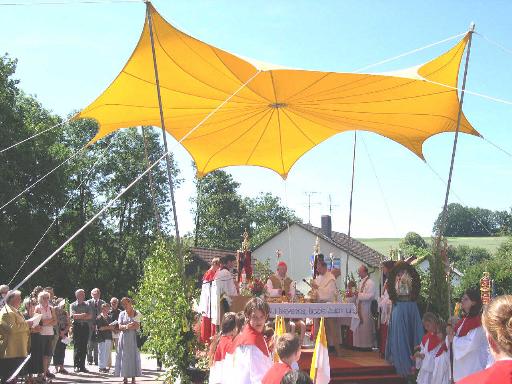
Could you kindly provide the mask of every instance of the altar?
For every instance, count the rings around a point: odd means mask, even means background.
[[[277,316],[282,316],[286,318],[342,318],[342,324],[350,325],[350,320],[357,316],[357,306],[353,303],[325,303],[297,302],[293,303],[289,302],[275,302],[269,301],[270,313],[270,318],[274,318]],[[231,296],[231,311],[236,312],[243,311],[245,304],[249,301],[251,297],[243,296]]]
[[[277,316],[281,316],[287,318],[346,318],[350,319],[357,316],[357,308],[354,303],[294,303],[285,302],[281,303],[269,303],[270,311],[270,317],[273,318]]]

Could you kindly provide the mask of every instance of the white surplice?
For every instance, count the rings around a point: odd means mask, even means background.
[[[464,336],[457,336],[457,333],[453,340],[453,371],[454,381],[456,382],[471,374],[485,369],[488,359],[488,345],[483,327],[480,326],[471,330]],[[458,331],[463,327],[461,326]]]
[[[357,317],[362,319],[356,327],[350,326],[353,331],[353,343],[354,347],[365,348],[370,348],[375,346],[375,325],[371,315],[371,303],[375,298],[376,293],[375,284],[367,275],[360,283],[358,289],[358,294],[356,302],[356,306],[361,312]]]
[[[237,291],[235,283],[232,275],[230,271],[226,269],[220,269],[216,274],[212,287],[211,294],[212,295],[211,300],[211,315],[212,323],[220,326],[222,319],[220,318],[221,312],[220,307],[220,303],[221,299],[226,298],[229,304],[231,304],[231,300],[230,296],[234,296],[237,295]]]
[[[434,357],[434,366],[431,383],[440,384],[451,384],[450,375],[450,359],[449,350],[439,355]]]
[[[313,280],[318,286],[317,293],[318,291],[318,297],[319,301],[324,302],[335,302],[336,296],[336,280],[334,276],[331,272],[327,271],[323,275],[319,275]]]
[[[380,312],[380,324],[384,324],[387,325],[389,322],[391,314],[392,307],[392,303],[389,297],[388,290],[384,289],[382,294],[378,300],[378,304]]]
[[[271,357],[265,355],[256,345],[241,345],[236,348],[232,357],[229,362],[229,368],[226,363],[224,366],[224,378],[230,382],[228,383],[245,384],[260,384],[263,377],[272,366],[273,362]]]
[[[429,352],[428,350],[430,342],[429,338],[425,345],[420,344],[420,353],[424,354],[424,358],[422,360],[420,369],[417,378],[417,384],[430,384],[435,382],[432,380],[434,369],[435,357],[442,345],[442,342],[434,348]]]

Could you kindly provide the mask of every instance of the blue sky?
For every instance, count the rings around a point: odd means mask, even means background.
[[[253,1],[178,1],[156,0],[152,3],[166,19],[180,29],[204,41],[240,55],[292,67],[347,72],[466,31],[473,20],[476,24],[477,32],[512,49],[512,1],[299,1],[295,0]],[[65,5],[0,6],[0,50],[19,60],[17,76],[26,92],[37,96],[44,106],[63,116],[86,106],[107,87],[123,66],[136,44],[144,22],[145,8],[143,3],[80,4],[71,0]],[[425,163],[398,144],[371,133],[361,133],[357,155],[352,234],[357,237],[402,237],[409,230],[428,236],[444,201],[445,186]],[[333,229],[346,232],[348,225],[348,206],[351,171],[352,133],[348,132],[334,137],[310,151],[292,169],[286,182],[272,171],[251,167],[231,167],[227,169],[241,185],[240,193],[253,196],[261,192],[270,192],[279,196],[307,222],[308,216],[306,191],[320,192],[312,196],[311,222],[319,226],[320,215],[329,213],[329,194],[333,202]],[[464,204],[502,210],[512,207],[512,159],[479,138],[462,135],[459,142],[452,188]],[[473,41],[467,86],[469,90],[512,101],[512,56],[476,35]],[[512,152],[512,107],[467,94],[463,108],[470,122],[486,138]],[[188,198],[193,192],[193,175],[190,156],[179,147],[175,152],[186,181],[178,193],[178,214],[182,232],[192,231],[193,224]],[[424,151],[428,164],[446,180],[454,134],[441,134],[425,142]],[[442,53],[457,41],[448,42],[387,64],[372,68],[372,72],[395,70],[422,63]],[[450,202],[460,202],[452,193]],[[24,0],[17,3],[30,3],[35,1]],[[0,4],[14,1],[0,0]]]

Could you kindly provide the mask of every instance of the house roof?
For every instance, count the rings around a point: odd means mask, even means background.
[[[235,255],[236,253],[235,251],[231,250],[218,249],[206,248],[196,247],[192,247],[190,250],[192,257],[199,259],[209,265],[211,265],[211,261],[215,258],[220,258],[227,255]]]
[[[423,256],[418,258],[417,258],[411,262],[411,265],[419,265],[423,263],[424,262],[429,263],[427,256]],[[450,271],[460,277],[462,277],[465,275],[462,272],[453,266],[450,266]]]
[[[381,260],[387,259],[384,255],[353,238],[350,239],[351,243],[349,249],[349,238],[346,234],[339,232],[331,231],[331,237],[326,236],[322,231],[321,228],[316,227],[309,224],[295,223],[291,225],[297,225],[307,231],[330,243],[336,247],[346,252],[362,261],[372,267],[379,267]],[[257,247],[256,249],[260,247],[285,230],[285,228],[275,234]]]

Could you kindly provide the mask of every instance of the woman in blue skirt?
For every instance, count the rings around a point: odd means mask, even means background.
[[[135,377],[141,376],[141,360],[139,351],[137,345],[137,331],[140,327],[140,314],[134,309],[132,299],[125,297],[120,301],[125,310],[120,313],[118,320],[120,334],[117,349],[115,368],[115,376],[124,378],[123,384],[128,383],[128,377],[132,378],[132,383],[135,383]]]

